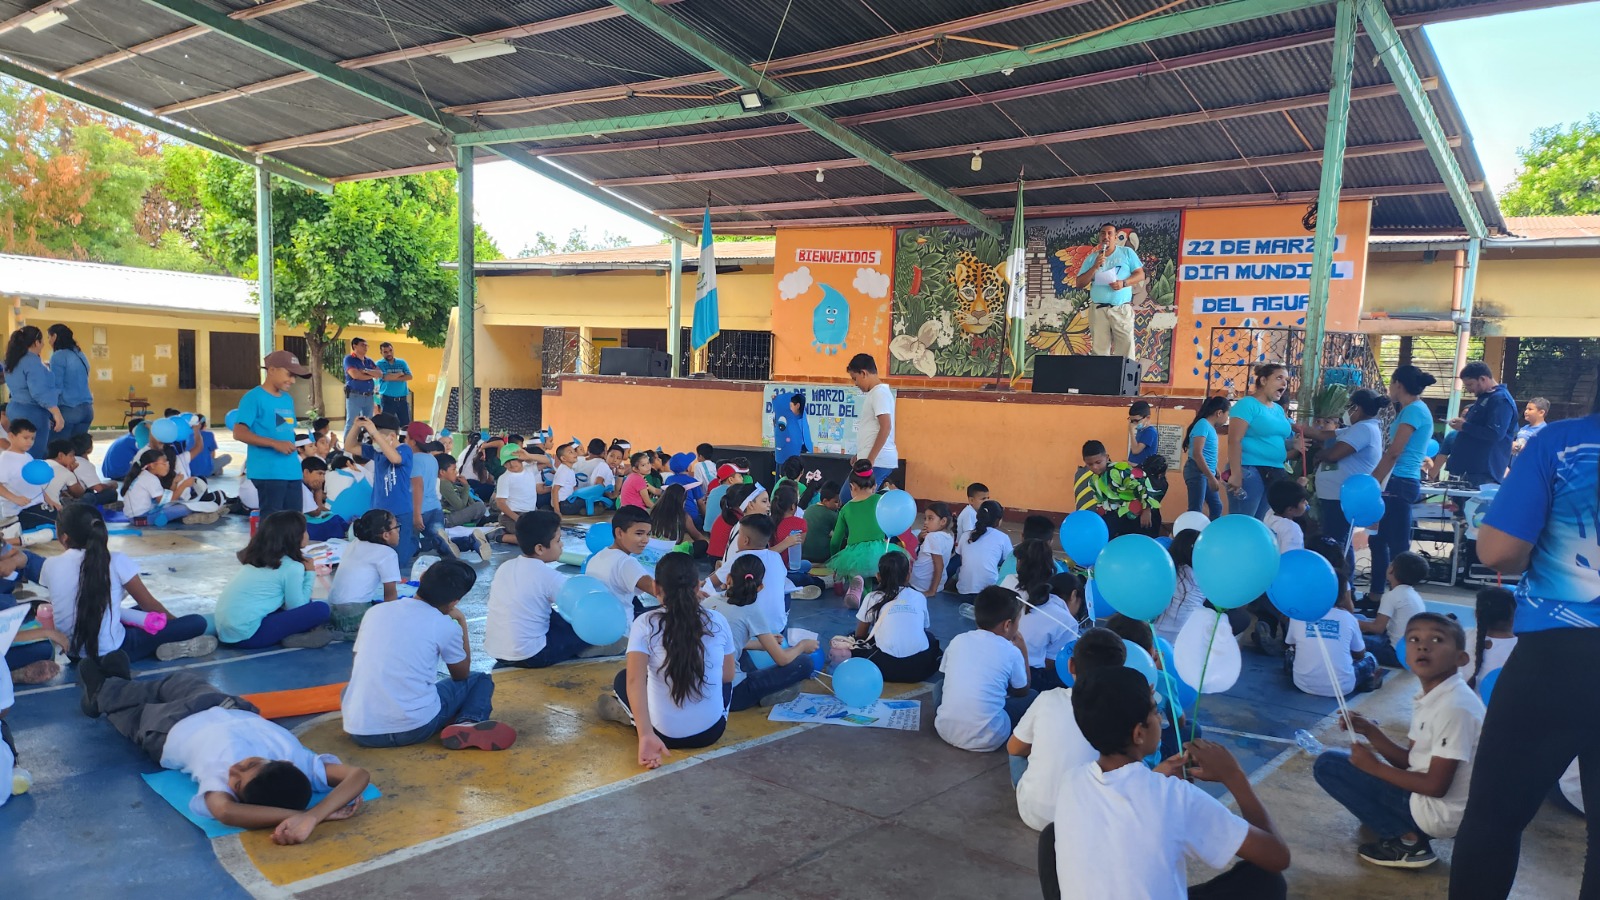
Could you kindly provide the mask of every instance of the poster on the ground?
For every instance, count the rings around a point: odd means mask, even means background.
[[[879,700],[872,707],[864,709],[849,708],[835,696],[802,693],[797,699],[773,706],[768,717],[770,721],[882,728],[897,730],[916,731],[920,728],[921,702],[916,700]]]

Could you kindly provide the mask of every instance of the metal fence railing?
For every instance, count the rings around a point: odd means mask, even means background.
[[[1281,362],[1289,368],[1290,384],[1287,394],[1292,404],[1300,389],[1305,351],[1305,333],[1302,329],[1218,326],[1211,330],[1207,360],[1207,392],[1241,396],[1249,392],[1255,366],[1268,362]],[[1342,383],[1353,387],[1375,387],[1381,384],[1379,365],[1371,343],[1364,333],[1330,332],[1325,335],[1323,359],[1323,383]]]

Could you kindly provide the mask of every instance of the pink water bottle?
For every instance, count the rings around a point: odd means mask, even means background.
[[[42,628],[51,629],[55,627],[52,604],[45,603],[38,606],[35,613],[36,619]]]

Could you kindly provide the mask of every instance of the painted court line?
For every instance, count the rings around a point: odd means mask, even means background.
[[[286,653],[296,652],[303,648],[280,648],[259,653],[213,660],[207,660],[186,664],[133,672],[136,678],[147,676],[168,674],[184,670],[202,668],[260,659],[270,656]],[[18,697],[70,689],[79,689],[79,684],[75,682],[63,683],[19,690],[15,692]]]
[[[1294,745],[1297,743],[1292,739],[1260,734],[1251,732],[1231,730],[1217,726],[1205,726],[1203,730],[1207,734],[1218,734],[1259,741],[1282,744]]]

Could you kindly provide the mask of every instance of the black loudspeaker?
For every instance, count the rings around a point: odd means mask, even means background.
[[[600,375],[647,377],[671,377],[670,358],[665,352],[648,348],[626,348],[609,347],[601,349],[600,366]]]
[[[1094,356],[1040,356],[1035,356],[1032,391],[1036,393],[1101,395],[1108,396],[1138,396],[1140,387],[1140,367],[1137,360],[1124,357]]]

